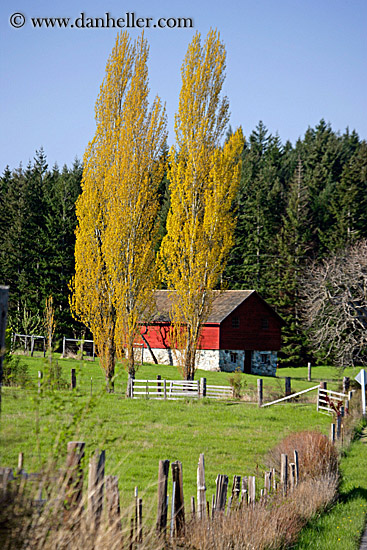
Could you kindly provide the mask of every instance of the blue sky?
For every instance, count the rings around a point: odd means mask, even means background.
[[[7,164],[12,168],[33,159],[36,150],[43,146],[50,166],[55,163],[71,165],[76,156],[82,159],[85,148],[94,133],[94,105],[104,74],[106,61],[113,46],[118,30],[112,28],[74,29],[36,29],[31,26],[30,17],[69,17],[75,20],[83,11],[86,17],[103,17],[106,12],[116,19],[132,11],[139,17],[165,18],[189,17],[193,19],[193,29],[165,29],[151,28],[145,30],[150,46],[149,74],[151,93],[160,95],[166,103],[169,122],[169,145],[174,141],[173,125],[180,87],[180,69],[188,44],[197,30],[205,37],[210,28],[218,28],[227,49],[227,76],[223,90],[230,102],[232,127],[242,126],[247,137],[261,119],[272,134],[278,133],[283,143],[303,136],[308,126],[314,127],[322,117],[336,130],[355,129],[363,140],[367,138],[367,0],[229,0],[225,2],[201,0],[172,1],[136,0],[117,1],[77,0],[63,2],[18,0],[2,0],[0,10],[1,23],[0,66],[2,84],[0,89],[1,121],[0,166],[1,173]],[[15,12],[24,14],[27,22],[21,29],[12,28],[8,19]],[[130,30],[133,38],[141,31]]]

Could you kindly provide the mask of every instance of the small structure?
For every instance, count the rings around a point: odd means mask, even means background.
[[[281,346],[281,328],[284,323],[282,319],[266,301],[254,290],[228,290],[216,293],[211,314],[203,327],[197,353],[197,365],[199,369],[215,371],[240,371],[260,375],[276,376],[277,353]],[[153,320],[147,327],[141,329],[143,343],[144,347],[143,352],[144,361],[149,362],[155,361],[162,364],[177,364],[177,352],[171,349],[170,339],[171,329],[170,313],[172,301],[172,292],[163,290],[154,292],[156,305]]]

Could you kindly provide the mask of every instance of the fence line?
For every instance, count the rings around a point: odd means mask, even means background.
[[[205,397],[215,399],[228,399],[233,397],[233,389],[228,386],[210,385],[206,384],[206,377],[196,381],[174,380],[160,379],[156,380],[146,379],[137,379],[129,378],[129,396],[134,399],[145,398],[162,400],[174,400],[182,398],[200,398]]]
[[[314,390],[319,389],[319,385],[312,387],[293,394],[291,394],[282,398],[276,400],[262,405],[262,407],[270,406],[271,405],[287,400],[289,400],[300,395]]]
[[[156,527],[158,533],[172,538],[184,534],[185,523],[197,519],[213,520],[220,514],[227,517],[235,510],[245,506],[254,507],[256,502],[265,505],[269,496],[279,491],[286,496],[298,483],[299,475],[298,452],[294,450],[294,462],[288,461],[287,455],[282,455],[282,471],[276,473],[274,469],[265,472],[261,482],[259,477],[234,475],[232,484],[226,475],[218,474],[216,478],[216,490],[211,499],[211,510],[207,496],[204,461],[204,455],[200,454],[197,471],[197,505],[195,501],[195,497],[191,497],[191,512],[185,514],[182,463],[178,461],[160,460],[158,470],[157,500],[158,504]],[[106,456],[104,450],[93,453],[90,458],[88,472],[85,471],[85,442],[72,441],[67,444],[67,454],[65,468],[53,471],[50,475],[43,473],[27,473],[24,469],[24,453],[19,454],[18,469],[0,468],[0,489],[6,493],[10,483],[22,479],[35,485],[35,491],[29,493],[33,504],[41,512],[48,501],[62,508],[65,520],[73,512],[85,509],[91,529],[97,531],[104,515],[111,526],[121,531],[120,499],[117,476],[105,475]],[[135,505],[132,509],[130,540],[137,543],[143,543],[143,500],[138,497],[138,487],[134,488]],[[168,489],[170,466],[172,477],[172,492],[169,498]],[[288,465],[289,471],[284,469],[284,464]],[[87,488],[84,487],[86,479],[88,484]]]

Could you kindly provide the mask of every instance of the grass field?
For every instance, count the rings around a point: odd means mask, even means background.
[[[45,367],[44,358],[25,358],[34,384],[34,389],[3,388],[1,429],[0,465],[16,467],[18,452],[25,453],[25,470],[37,472],[60,440],[56,452],[60,466],[65,458],[66,442],[70,440],[86,441],[86,458],[97,448],[106,450],[106,473],[118,475],[122,501],[128,505],[132,502],[135,485],[149,502],[155,495],[159,459],[180,460],[183,464],[185,500],[196,493],[196,472],[199,454],[203,452],[205,457],[208,498],[214,493],[216,474],[239,475],[263,474],[266,452],[288,433],[308,429],[316,429],[328,434],[331,418],[317,412],[313,402],[289,403],[261,409],[251,402],[255,396],[257,376],[243,375],[249,400],[240,402],[200,401],[179,401],[129,400],[124,397],[127,377],[125,372],[118,372],[115,384],[115,395],[104,392],[104,377],[97,362],[60,359],[64,379],[69,380],[71,367],[77,368],[77,391],[45,391],[39,396],[36,389],[37,372]],[[334,380],[328,385],[332,389],[339,387],[338,371],[324,367],[313,368],[313,381],[307,383],[307,369],[284,369],[278,374],[292,377],[292,390],[299,391],[316,384],[323,379]],[[139,368],[137,378],[153,378],[158,374],[167,379],[179,379],[176,367],[144,365]],[[279,378],[264,378],[264,401],[284,395],[284,381]],[[229,384],[229,374],[199,371],[195,377],[205,376],[209,384]],[[343,374],[355,376],[358,370]],[[91,377],[93,396],[91,400]]]

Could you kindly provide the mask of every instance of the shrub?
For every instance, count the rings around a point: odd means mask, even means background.
[[[30,378],[28,370],[28,366],[19,359],[19,357],[9,356],[4,360],[3,365],[3,386],[15,386],[26,387],[30,382]]]
[[[229,377],[229,382],[233,390],[233,396],[236,398],[241,398],[243,394],[243,391],[246,387],[246,382],[240,369],[241,368],[237,368],[232,376]]]
[[[338,453],[336,447],[330,442],[326,436],[318,432],[306,431],[291,434],[283,440],[273,449],[268,453],[267,462],[270,467],[280,471],[281,458],[281,454],[287,454],[292,463],[295,449],[298,451],[300,470],[300,479],[312,478],[314,479],[322,476],[333,475],[337,475],[338,469]]]
[[[51,363],[47,360],[45,362],[44,383],[48,388],[60,390],[68,388],[68,384],[66,380],[62,377],[62,368],[57,361],[52,360]]]
[[[28,366],[19,359],[21,358],[14,356],[10,353],[11,333],[11,329],[6,329],[5,350],[3,361],[3,380],[2,382],[4,386],[17,386],[24,387],[30,384],[31,379],[28,370]]]

